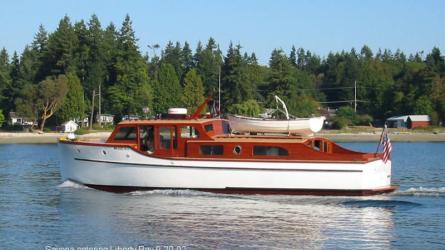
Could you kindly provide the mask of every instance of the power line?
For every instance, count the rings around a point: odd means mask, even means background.
[[[345,103],[360,102],[368,102],[370,101],[362,100],[345,100],[341,101],[334,101],[318,102],[319,103],[326,103],[324,104],[333,103]]]
[[[354,89],[354,87],[330,87],[328,88],[300,88],[297,90],[330,90],[347,89]],[[367,87],[363,87],[357,86],[357,89],[377,89],[379,88]],[[266,92],[270,90],[268,90],[256,90],[260,92]]]

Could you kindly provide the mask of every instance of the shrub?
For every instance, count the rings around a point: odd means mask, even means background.
[[[259,104],[254,100],[250,99],[251,100],[248,100],[239,104],[234,104],[229,107],[229,112],[236,114],[254,117],[259,115],[260,111],[261,113],[261,108]]]
[[[74,134],[79,135],[88,134],[90,132],[88,128],[89,127],[84,127],[77,129],[74,133]]]
[[[338,129],[342,129],[348,126],[349,122],[350,122],[347,118],[339,116],[337,116],[333,118],[333,125],[332,123],[333,128]]]

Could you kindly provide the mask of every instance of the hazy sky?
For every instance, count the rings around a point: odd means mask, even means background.
[[[59,21],[66,13],[73,22],[82,19],[88,20],[92,14],[96,14],[104,26],[112,22],[119,28],[127,12],[132,19],[141,51],[148,51],[147,45],[156,43],[164,46],[169,40],[182,42],[187,41],[194,47],[199,40],[205,41],[211,36],[215,38],[225,53],[230,41],[241,44],[244,51],[256,53],[261,63],[267,63],[272,49],[281,48],[288,52],[292,45],[310,50],[324,57],[331,51],[349,50],[354,46],[358,51],[365,43],[375,51],[379,48],[400,49],[408,53],[419,51],[429,51],[435,46],[445,50],[445,1],[437,0],[372,0],[312,0],[308,1],[276,0],[265,1],[257,0],[233,0],[217,1],[205,0],[149,1],[135,0],[131,1],[103,0],[42,0],[32,1],[16,0],[12,1],[4,0],[0,5],[0,47],[4,47],[11,53],[15,50],[22,51],[25,45],[31,43],[39,25],[43,24],[48,31],[54,31]]]

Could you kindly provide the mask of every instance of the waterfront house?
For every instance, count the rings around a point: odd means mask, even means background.
[[[99,122],[103,125],[108,125],[113,124],[114,119],[114,115],[108,114],[101,114],[101,115],[97,117],[97,122]]]
[[[61,132],[66,133],[71,133],[76,131],[79,127],[79,125],[75,122],[73,120],[69,120],[71,121],[68,121],[62,124],[61,131]]]
[[[31,119],[27,117],[21,116],[15,112],[9,112],[9,125],[13,126],[15,125],[28,126],[37,125],[37,123]]]
[[[397,116],[388,118],[387,121],[388,127],[393,128],[409,128],[409,129],[417,127],[424,127],[432,125],[431,118],[429,115],[406,115],[404,116]]]

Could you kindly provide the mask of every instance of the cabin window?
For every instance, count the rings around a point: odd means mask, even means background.
[[[173,142],[173,148],[176,149],[177,147],[176,134],[176,130],[172,127],[161,127],[159,128],[160,144],[160,148],[163,149],[170,149],[172,145],[171,145]]]
[[[141,126],[140,129],[139,134],[140,132],[140,150],[148,152],[148,153],[152,153],[154,150],[154,135],[153,126]]]
[[[214,131],[213,130],[213,124],[209,124],[204,126],[206,132]]]
[[[286,156],[288,155],[288,151],[285,149],[281,147],[275,146],[254,146],[254,147],[253,151],[254,155],[265,156]]]
[[[136,140],[136,127],[123,127],[121,128],[120,128],[116,135],[115,134],[114,140]]]
[[[200,146],[201,155],[223,155],[224,150],[222,145],[204,145]]]
[[[242,147],[239,145],[238,145],[234,147],[233,152],[233,153],[237,155],[241,154],[242,150]]]
[[[195,127],[191,126],[187,126],[185,127],[181,127],[181,137],[184,138],[199,138],[199,133],[196,129]]]
[[[326,141],[320,140],[317,140],[313,141],[313,149],[317,151],[324,152],[328,152],[329,150],[329,143]]]
[[[321,140],[315,140],[313,143],[313,148],[318,151],[321,151],[321,144],[322,146]]]

